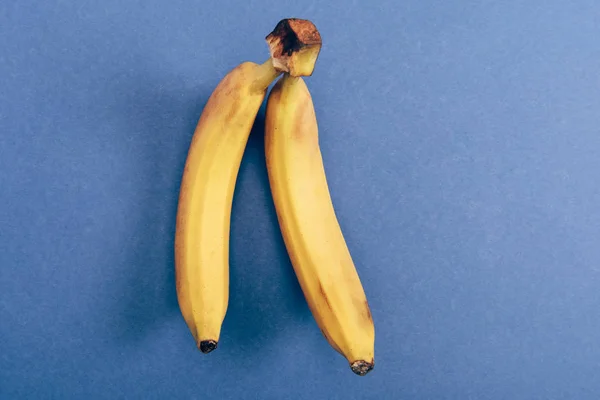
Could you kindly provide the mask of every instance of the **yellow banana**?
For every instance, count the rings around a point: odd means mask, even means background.
[[[284,69],[286,65],[300,57],[303,67],[314,52],[310,42],[300,42],[295,27],[305,30],[304,36],[314,37],[314,25],[297,20],[282,20],[268,37],[271,41],[271,58],[261,65],[249,62],[243,63],[228,73],[212,93],[200,117],[188,152],[181,184],[176,223],[175,251],[176,287],[180,310],[200,350],[204,353],[210,352],[217,347],[224,318],[228,307],[229,277],[229,250],[230,218],[233,194],[241,160],[254,120],[265,97],[267,88]],[[313,71],[306,68],[297,72],[304,74]]]
[[[352,371],[361,376],[366,374],[374,367],[374,327],[367,299],[335,214],[329,191],[318,140],[318,126],[310,93],[302,78],[285,74],[277,83],[269,95],[267,105],[265,131],[265,148],[270,185],[284,241],[296,274],[310,309],[317,323],[328,342],[349,361]]]
[[[243,63],[228,73],[215,89],[204,108],[191,142],[181,184],[176,224],[175,253],[177,294],[181,312],[201,351],[207,353],[216,349],[228,304],[229,268],[229,246],[230,218],[233,194],[241,160],[252,126],[270,84],[279,74],[273,67],[272,60],[260,65],[249,62]]]

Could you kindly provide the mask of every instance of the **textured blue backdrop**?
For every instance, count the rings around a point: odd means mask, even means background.
[[[349,399],[598,399],[600,395],[600,47],[600,4],[596,1],[419,1],[239,1],[143,0],[64,1],[0,1],[0,398]],[[241,167],[233,210],[230,303],[219,350],[207,356],[197,351],[177,307],[173,267],[173,237],[179,182],[194,126],[207,98],[224,74],[243,60],[264,61],[269,53],[263,38],[281,18],[293,16],[314,20],[325,41],[314,75],[308,79],[320,125],[322,148],[334,203],[369,298],[376,327],[376,368],[367,378],[356,377],[322,337],[307,308],[285,252],[268,187],[263,150],[264,108],[259,116]]]

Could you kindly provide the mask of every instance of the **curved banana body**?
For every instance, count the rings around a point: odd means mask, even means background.
[[[254,121],[270,84],[279,74],[269,60],[261,65],[249,62],[243,63],[228,73],[215,89],[205,106],[194,133],[187,157],[180,190],[176,226],[175,247],[176,285],[179,305],[184,318],[200,350],[206,354],[216,348],[220,335],[221,327],[228,306],[229,278],[229,250],[230,218],[233,194],[242,157]]]
[[[333,348],[346,357],[355,373],[363,376],[374,367],[374,326],[366,297],[334,211],[328,187],[318,140],[318,128],[311,96],[302,78],[286,75],[277,82],[269,96],[267,106],[265,147],[270,185],[284,241],[296,274],[311,311],[322,332]]]

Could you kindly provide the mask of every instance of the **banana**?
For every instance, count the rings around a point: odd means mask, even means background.
[[[205,354],[217,348],[222,326],[228,306],[229,284],[229,243],[231,210],[234,191],[242,156],[254,121],[270,84],[290,65],[297,64],[305,68],[294,72],[301,74],[313,73],[309,63],[315,52],[310,41],[300,42],[297,34],[299,28],[303,30],[301,37],[315,37],[316,27],[307,21],[288,19],[281,21],[269,36],[272,56],[262,64],[244,62],[228,73],[213,91],[200,117],[189,148],[181,183],[176,221],[175,248],[175,268],[178,303],[184,319],[195,340],[197,347]]]
[[[353,372],[363,377],[374,367],[374,326],[369,307],[362,285],[345,241],[332,204],[319,145],[317,121],[310,93],[303,79],[286,73],[275,85],[268,97],[265,127],[265,149],[270,186],[285,244],[298,279],[310,309],[323,334],[332,347],[347,359]]]
[[[249,62],[242,63],[227,74],[211,95],[202,113],[193,136],[186,161],[180,191],[176,225],[175,247],[176,285],[179,304],[184,318],[200,350],[204,353],[209,353],[217,347],[221,329],[228,305],[230,216],[235,185],[242,157],[253,123],[266,94],[266,89],[279,74],[270,59],[261,65]]]

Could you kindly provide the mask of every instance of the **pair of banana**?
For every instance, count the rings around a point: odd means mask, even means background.
[[[333,348],[346,357],[354,373],[363,376],[374,367],[374,326],[365,294],[336,217],[329,192],[319,146],[317,122],[311,96],[301,76],[311,76],[321,47],[321,35],[310,21],[298,19],[283,19],[266,38],[272,55],[264,64],[245,62],[228,73],[215,89],[202,112],[189,149],[181,184],[176,225],[175,251],[177,296],[182,314],[200,350],[207,354],[217,347],[221,329],[228,305],[230,216],[235,185],[244,150],[254,121],[271,83],[283,73],[268,96],[265,126],[265,148],[270,186],[286,248],[310,309],[323,334]]]

